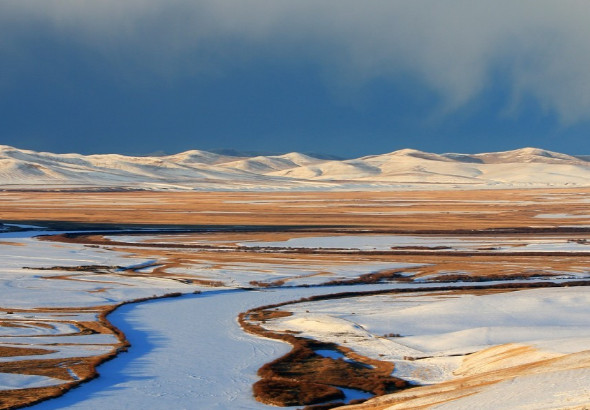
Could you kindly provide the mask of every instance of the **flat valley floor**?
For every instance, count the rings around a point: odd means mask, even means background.
[[[0,197],[0,410],[36,404],[36,408],[177,408],[332,408],[410,409],[421,408],[589,408],[590,393],[590,188],[557,189],[374,192],[81,192],[5,191]]]

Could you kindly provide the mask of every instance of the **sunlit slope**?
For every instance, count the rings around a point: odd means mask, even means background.
[[[464,187],[468,188],[507,187],[590,186],[590,162],[586,156],[573,156],[532,148],[502,152],[475,154],[435,154],[406,149],[386,154],[369,156],[348,160],[325,160],[298,153],[271,156],[239,157],[194,150],[167,156],[137,157],[114,154],[92,155],[44,153],[0,145],[0,185],[4,188],[120,188],[158,190],[182,190],[201,189],[228,190],[351,189],[410,189],[420,187],[437,188]]]

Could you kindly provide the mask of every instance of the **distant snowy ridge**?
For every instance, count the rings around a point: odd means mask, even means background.
[[[437,154],[410,149],[346,160],[332,160],[315,158],[301,153],[250,157],[240,157],[193,150],[167,156],[137,157],[114,154],[95,155],[59,154],[23,150],[8,146],[0,146],[0,189],[134,189],[157,190],[333,190],[366,189],[371,190],[431,188],[485,188],[590,186],[590,156],[573,156],[535,148],[525,148],[511,151],[475,154],[463,154],[457,153]]]

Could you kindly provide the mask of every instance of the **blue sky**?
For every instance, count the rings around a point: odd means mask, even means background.
[[[463,0],[432,1],[271,0],[168,0],[86,1],[50,0],[3,0],[0,4],[0,143],[29,149],[59,152],[145,154],[160,151],[172,153],[190,149],[222,149],[271,152],[302,151],[350,157],[409,148],[435,152],[476,152],[506,150],[531,146],[575,154],[590,154],[590,29],[587,24],[590,8],[588,1],[560,1],[537,0],[476,2]]]

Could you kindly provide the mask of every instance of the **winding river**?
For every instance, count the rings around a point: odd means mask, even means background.
[[[242,330],[236,320],[239,313],[258,306],[315,295],[342,291],[342,287],[324,288],[287,288],[259,291],[233,290],[205,292],[197,295],[191,294],[178,298],[156,300],[123,306],[109,316],[109,320],[123,331],[132,345],[128,352],[98,367],[100,377],[80,386],[61,397],[38,404],[34,409],[135,409],[139,408],[160,409],[253,409],[270,407],[254,400],[251,386],[257,379],[256,373],[259,367],[291,350],[287,344],[250,335]],[[347,290],[370,290],[384,287],[362,286],[347,287]]]

